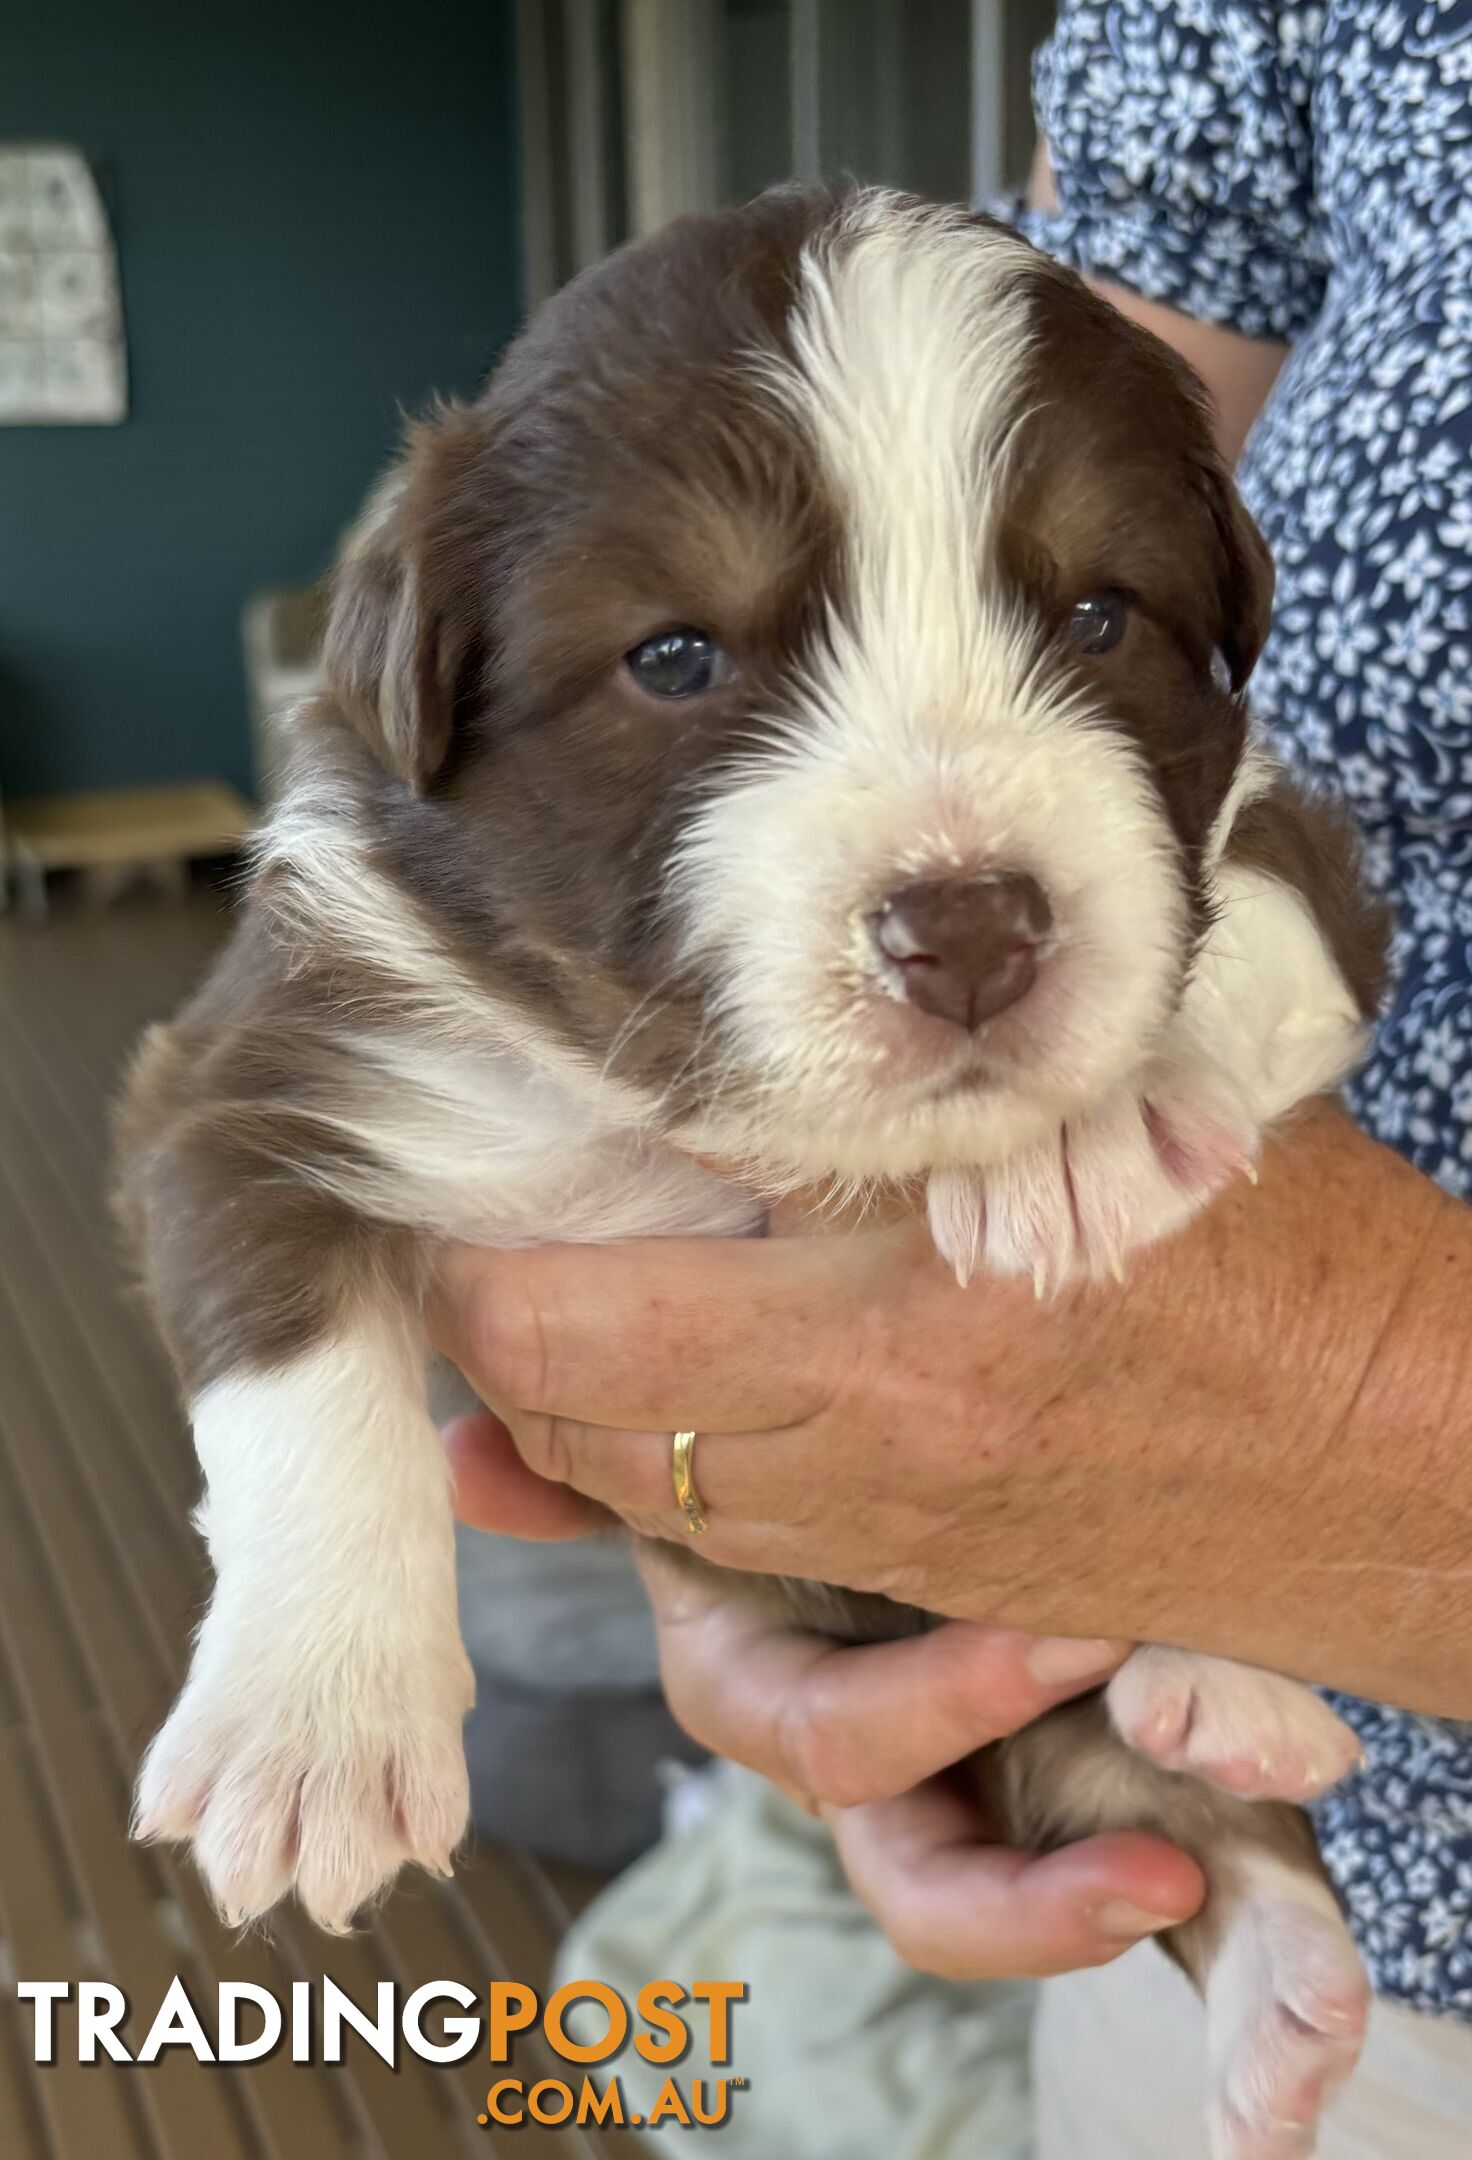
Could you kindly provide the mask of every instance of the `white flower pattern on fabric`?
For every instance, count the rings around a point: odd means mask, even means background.
[[[1245,450],[1239,478],[1279,567],[1273,632],[1252,686],[1256,711],[1298,770],[1347,794],[1363,826],[1371,874],[1397,901],[1396,992],[1350,1100],[1362,1123],[1461,1198],[1472,1198],[1472,0],[1336,0],[1279,6],[1260,0],[1064,0],[1056,33],[1036,63],[1037,114],[1053,153],[1060,211],[1018,218],[1037,243],[1079,267],[1248,334],[1291,341],[1294,350]],[[1335,1698],[1367,1744],[1367,1767],[1316,1810],[1323,1846],[1380,1992],[1416,2006],[1472,2019],[1472,1729]]]

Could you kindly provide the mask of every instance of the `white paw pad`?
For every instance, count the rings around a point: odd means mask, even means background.
[[[261,1916],[293,1887],[309,1915],[326,1930],[340,1933],[407,1863],[447,1875],[468,1817],[468,1784],[461,1727],[473,1690],[463,1653],[380,1656],[337,1667],[309,1644],[293,1651],[227,1650],[212,1636],[210,1616],[185,1691],[146,1755],[139,1775],[133,1827],[138,1838],[187,1841],[224,1920],[236,1926]]]
[[[1116,1729],[1129,1744],[1167,1769],[1194,1775],[1244,1799],[1313,1800],[1353,1769],[1362,1757],[1357,1736],[1320,1698],[1300,1682],[1228,1660],[1151,1645],[1134,1652],[1109,1685],[1108,1704]]]
[[[1209,2126],[1212,2160],[1305,2160],[1315,2149],[1319,2116],[1326,2101],[1352,2070],[1363,2045],[1371,1999],[1368,1981],[1347,1929],[1326,1886],[1265,1856],[1253,1855],[1242,1864],[1242,1894],[1208,1977],[1206,1993],[1210,2089]]]

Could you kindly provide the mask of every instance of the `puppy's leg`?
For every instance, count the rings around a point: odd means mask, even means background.
[[[1207,2019],[1210,2137],[1213,2160],[1304,2160],[1313,2151],[1318,2112],[1358,2059],[1368,2014],[1370,1988],[1324,1872],[1306,1816],[1280,1803],[1249,1803],[1163,1769],[1127,1748],[1112,1729],[1101,1696],[1067,1706],[977,1759],[975,1768],[984,1807],[1007,1838],[1042,1852],[1099,1832],[1143,1828],[1171,1840],[1196,1857],[1208,1881],[1208,1900],[1195,1919],[1159,1938],[1162,1948],[1184,1968],[1204,1995]]]
[[[1218,1940],[1194,1953],[1203,1965],[1209,2080],[1208,2124],[1214,2160],[1303,2160],[1314,2151],[1320,2110],[1353,2068],[1363,2043],[1369,2004],[1369,1985],[1331,1891],[1323,1881],[1262,1847],[1226,1849],[1216,1862],[1217,1897],[1224,1919]]]
[[[1300,1682],[1226,1659],[1168,1647],[1145,1645],[1132,1654],[1106,1691],[1110,1714],[1122,1738],[1169,1770],[1193,1774],[1249,1799],[1312,1800],[1356,1767],[1362,1752],[1357,1736],[1321,1699]]]
[[[466,1823],[468,1800],[461,1725],[474,1691],[458,1630],[451,1509],[444,1455],[427,1412],[418,1316],[394,1299],[361,1297],[338,1314],[332,1330],[277,1364],[238,1366],[209,1381],[193,1404],[195,1438],[208,1489],[199,1516],[218,1578],[182,1696],[143,1761],[134,1824],[140,1837],[189,1840],[216,1902],[231,1923],[262,1914],[292,1886],[315,1921],[337,1931],[409,1861],[444,1873]]]

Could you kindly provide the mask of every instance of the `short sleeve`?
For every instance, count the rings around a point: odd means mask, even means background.
[[[1063,0],[1054,34],[1037,55],[1034,79],[1037,125],[1049,144],[1059,205],[1056,212],[1023,211],[1017,222],[1039,246],[1076,267],[1245,334],[1292,341],[1320,313],[1326,282],[1326,259],[1314,203],[1311,100],[1322,9],[1313,5],[1268,5],[1265,0]]]

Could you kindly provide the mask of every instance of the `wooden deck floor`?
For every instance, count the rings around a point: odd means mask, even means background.
[[[459,1980],[481,1992],[494,1977],[543,1982],[552,1947],[581,1888],[514,1853],[483,1847],[450,1887],[418,1880],[399,1889],[372,1931],[334,1943],[293,1914],[275,1921],[270,1937],[234,1938],[217,1924],[187,1862],[127,1843],[125,1824],[134,1763],[175,1690],[202,1592],[201,1554],[187,1519],[198,1478],[163,1360],[120,1280],[103,1193],[109,1103],[121,1058],[143,1021],[174,1006],[220,935],[219,903],[201,895],[92,913],[62,904],[45,928],[0,919],[0,2155],[5,2160],[412,2160],[503,2151],[567,2160],[628,2146],[613,2133],[528,2127],[493,2138],[476,2120],[490,2077],[481,2057],[454,2068],[427,2065],[406,2052],[394,2071],[354,2041],[341,2069],[295,2067],[286,2048],[258,2064],[210,2068],[175,2050],[153,2067],[33,2065],[29,2014],[13,1993],[16,1978],[112,1980],[133,2004],[133,2047],[176,1972],[212,2026],[217,1979],[254,1980],[289,2001],[289,1982],[328,1974],[370,2008],[377,1981]],[[530,2078],[556,2069],[533,2049],[518,2067]]]

